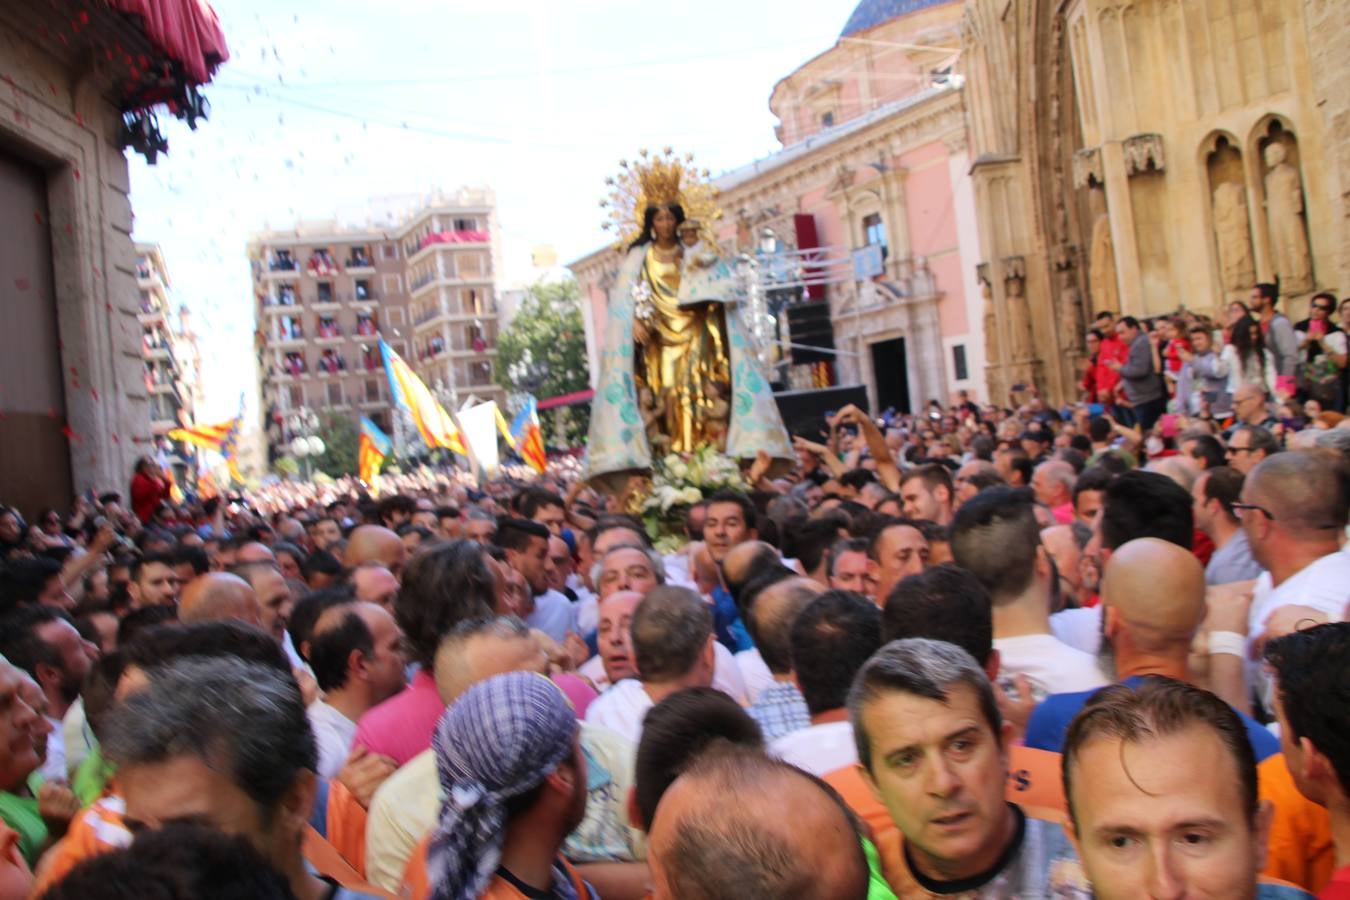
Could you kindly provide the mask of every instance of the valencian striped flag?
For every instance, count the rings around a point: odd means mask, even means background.
[[[362,416],[360,420],[360,429],[358,454],[359,478],[368,485],[373,483],[391,449],[391,441],[369,417]]]
[[[170,430],[166,435],[169,439],[182,442],[214,451],[225,457],[228,470],[232,478],[241,483],[243,478],[238,468],[238,459],[237,455],[239,431],[242,415],[233,419],[216,425],[195,426]]]
[[[395,404],[410,413],[418,430],[427,446],[432,448],[441,447],[463,455],[468,455],[458,428],[453,420],[427,387],[402,358],[381,338],[380,345],[383,360]]]
[[[513,421],[510,429],[512,446],[525,461],[538,472],[546,471],[547,458],[538,417],[536,399],[531,395],[527,395],[525,402]]]

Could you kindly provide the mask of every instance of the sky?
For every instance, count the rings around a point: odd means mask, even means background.
[[[245,249],[250,233],[307,220],[364,219],[368,198],[488,185],[496,192],[503,259],[499,289],[529,280],[531,248],[551,244],[564,265],[607,243],[599,197],[620,159],[671,145],[717,175],[777,150],[768,96],[777,81],[835,43],[855,0],[787,3],[764,0],[695,0],[666,6],[613,0],[405,0],[389,5],[359,0],[215,0],[232,57],[203,90],[211,105],[210,119],[193,132],[166,113],[159,118],[171,150],[153,166],[129,153],[136,240],[162,244],[174,303],[188,305],[201,346],[207,400],[198,420],[233,416],[243,391],[254,409],[253,300]]]

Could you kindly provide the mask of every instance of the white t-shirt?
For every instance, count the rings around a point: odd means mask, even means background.
[[[597,653],[576,669],[577,674],[589,680],[598,692],[603,693],[610,685],[601,657]]]
[[[71,705],[62,721],[63,746],[65,755],[65,764],[69,779],[73,779],[74,774],[89,754],[96,741],[88,724],[82,696]]]
[[[534,597],[534,609],[525,619],[529,626],[542,631],[559,644],[563,644],[568,633],[578,631],[577,618],[577,609],[565,595],[551,588],[543,593]]]
[[[1337,551],[1316,560],[1275,587],[1269,572],[1262,572],[1257,579],[1249,612],[1248,637],[1253,640],[1263,632],[1266,620],[1278,607],[1296,604],[1320,610],[1335,622],[1341,620],[1350,601],[1350,552]]]
[[[780,759],[819,777],[843,767],[854,765],[858,762],[857,753],[852,724],[846,720],[814,725],[782,736],[771,742],[769,752]]]
[[[1350,597],[1350,552],[1340,550],[1319,558],[1275,587],[1269,572],[1262,572],[1256,581],[1249,616],[1247,649],[1264,632],[1267,619],[1279,607],[1298,604],[1318,610],[1334,621],[1340,621],[1344,616]],[[1272,709],[1271,682],[1260,660],[1252,660],[1249,652],[1246,664],[1248,683],[1256,687],[1267,709]]]
[[[748,702],[752,705],[757,701],[761,692],[776,683],[773,674],[764,662],[759,651],[756,647],[736,653],[734,658],[745,685]]]
[[[318,700],[308,706],[306,712],[310,722],[318,752],[318,775],[329,780],[337,775],[350,752],[358,725],[339,711],[322,700]]]
[[[607,728],[628,740],[636,747],[640,739],[643,717],[654,704],[640,682],[630,678],[613,685],[590,704],[584,717],[587,723]]]
[[[711,686],[727,694],[743,706],[748,704],[748,691],[735,656],[720,642],[714,641],[714,668],[713,681]]]
[[[663,556],[662,560],[666,573],[665,583],[669,585],[684,587],[699,593],[699,589],[691,574],[689,557],[683,553],[675,553]]]
[[[1000,656],[1000,682],[1019,674],[1027,676],[1038,698],[1044,695],[1091,690],[1111,683],[1101,671],[1094,657],[1063,642],[1051,634],[1032,634],[1005,638],[995,638],[993,643]]]
[[[577,634],[584,640],[588,640],[597,632],[599,617],[597,595],[583,585],[579,585],[572,588],[577,597],[575,604]]]
[[[1095,657],[1100,651],[1102,636],[1102,605],[1091,607],[1067,609],[1051,615],[1050,619],[1051,631],[1056,638],[1069,646]]]
[[[43,716],[52,729],[47,736],[45,761],[40,769],[44,780],[57,781],[65,781],[70,777],[66,767],[66,760],[64,746],[64,734],[61,720]]]

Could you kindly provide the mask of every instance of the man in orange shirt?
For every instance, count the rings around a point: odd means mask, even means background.
[[[1318,897],[1328,900],[1350,899],[1350,740],[1350,709],[1345,692],[1350,681],[1350,622],[1338,622],[1294,632],[1269,643],[1265,652],[1276,676],[1275,710],[1281,729],[1281,743],[1291,773],[1300,793],[1328,810],[1338,866]]]

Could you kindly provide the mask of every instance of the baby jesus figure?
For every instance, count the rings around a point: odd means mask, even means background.
[[[683,249],[683,256],[686,267],[699,268],[706,268],[716,261],[717,255],[706,250],[701,236],[702,225],[699,220],[690,218],[681,222],[677,229],[678,236]]]
[[[639,410],[653,455],[665,455],[670,444],[670,438],[663,430],[665,410],[650,388],[644,385],[639,388],[638,397]]]

